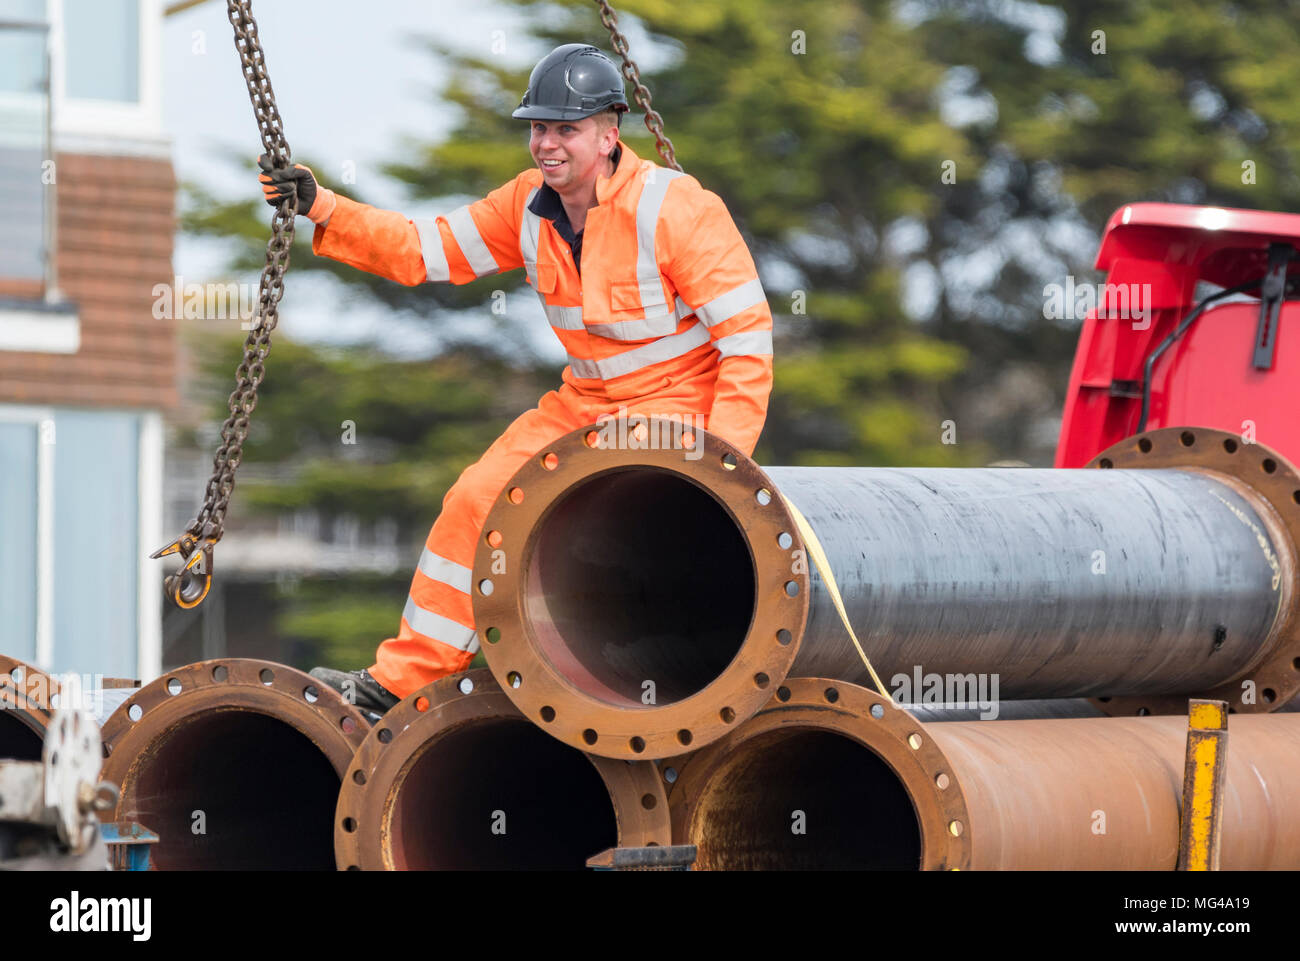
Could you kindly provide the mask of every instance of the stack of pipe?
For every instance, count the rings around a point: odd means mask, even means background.
[[[579,868],[602,848],[694,844],[702,868],[855,867],[900,868],[1173,868],[1176,859],[1187,697],[1222,697],[1234,710],[1224,800],[1223,867],[1300,867],[1300,835],[1283,816],[1300,798],[1300,714],[1276,711],[1300,690],[1296,546],[1300,539],[1300,477],[1278,454],[1212,430],[1161,430],[1126,440],[1083,471],[762,468],[702,430],[673,445],[607,446],[607,432],[584,428],[544,449],[507,484],[487,519],[472,578],[475,617],[490,669],[438,681],[406,698],[373,727],[341,696],[294,669],[257,660],[210,660],[168,673],[133,694],[104,724],[105,778],[122,786],[115,821],[141,821],[159,834],[155,868]],[[926,702],[933,678],[965,686],[966,710]],[[856,641],[841,622],[827,576],[833,573]],[[887,691],[869,691],[870,663]]]
[[[103,813],[102,820],[142,824],[160,836],[150,856],[153,870],[220,869],[578,869],[603,848],[668,844],[671,832],[665,788],[654,765],[592,757],[555,741],[523,719],[487,671],[475,671],[438,682],[412,694],[373,725],[338,693],[293,668],[257,659],[217,659],[178,668],[133,693],[103,724],[105,762],[101,777],[121,787],[116,811]]]
[[[718,437],[651,420],[646,432],[582,429],[544,448],[506,484],[488,516],[473,568],[474,611],[489,667],[523,717],[576,750],[622,760],[657,760],[669,780],[675,843],[696,843],[704,867],[1172,867],[1176,853],[1188,697],[1222,698],[1233,712],[1224,803],[1223,866],[1300,867],[1300,832],[1286,830],[1282,814],[1300,797],[1300,716],[1274,712],[1300,692],[1300,617],[1297,610],[1300,476],[1280,454],[1220,431],[1192,428],[1151,431],[1114,446],[1081,470],[977,469],[761,468]],[[923,722],[896,702],[925,702],[934,678],[950,700],[955,681],[987,717],[1016,699],[1049,699],[1047,709],[1010,709],[1013,714],[1103,713],[1117,716]],[[834,575],[856,643],[841,622],[826,575]],[[887,696],[869,692],[871,663]],[[820,548],[828,571],[812,562]]]

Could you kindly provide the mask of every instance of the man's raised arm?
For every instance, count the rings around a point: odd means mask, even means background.
[[[520,267],[518,212],[523,203],[517,192],[528,189],[520,177],[488,194],[485,198],[438,217],[408,219],[405,215],[360,203],[318,185],[309,169],[300,165],[276,172],[264,165],[261,179],[268,202],[274,205],[290,190],[298,190],[299,210],[317,225],[312,239],[313,252],[411,287],[430,280],[464,284],[480,277]]]

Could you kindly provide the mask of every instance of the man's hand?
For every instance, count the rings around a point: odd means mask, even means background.
[[[277,207],[296,192],[298,199],[298,213],[306,216],[317,224],[324,224],[333,212],[335,201],[333,191],[319,186],[310,169],[298,163],[289,168],[275,168],[267,155],[263,154],[258,159],[258,165],[263,172],[259,177],[266,201],[273,207]]]

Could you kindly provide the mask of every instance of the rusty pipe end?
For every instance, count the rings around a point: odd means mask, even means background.
[[[860,869],[939,870],[968,868],[971,862],[970,818],[964,794],[948,759],[920,723],[885,698],[855,685],[822,678],[787,679],[764,708],[724,737],[674,766],[677,776],[668,794],[675,843],[698,846],[697,870],[772,869]]]
[[[1300,471],[1285,456],[1258,442],[1246,443],[1239,434],[1206,427],[1169,427],[1133,435],[1097,454],[1086,466],[1101,469],[1181,469],[1205,472],[1243,496],[1254,508],[1266,528],[1253,532],[1275,573],[1277,614],[1272,630],[1247,670],[1209,691],[1192,692],[1195,696],[1228,701],[1233,713],[1264,713],[1278,710],[1300,693]],[[1098,697],[1092,703],[1110,715],[1185,714],[1188,694]],[[1207,647],[1222,642],[1222,638],[1207,640]],[[1247,518],[1242,522],[1257,527]]]
[[[809,580],[807,557],[791,512],[766,474],[740,450],[706,431],[689,432],[689,443],[632,449],[609,424],[576,430],[539,451],[507,482],[490,511],[476,552],[472,590],[474,616],[489,667],[522,713],[557,738],[581,750],[617,759],[657,759],[711,743],[761,707],[791,668],[808,614]],[[672,437],[672,421],[650,420],[651,441]]]
[[[40,761],[45,736],[59,689],[58,682],[54,677],[19,659],[0,654],[0,759],[11,760]]]
[[[137,821],[160,835],[150,858],[157,869],[333,869],[332,818],[342,775],[369,727],[362,714],[333,690],[304,673],[281,664],[251,659],[219,659],[192,664],[167,673],[130,696],[101,727],[106,757],[100,777],[121,787],[116,811],[102,814],[104,821]]]
[[[338,867],[346,870],[521,869],[583,869],[587,858],[610,846],[668,845],[671,836],[666,795],[652,763],[617,761],[582,753],[550,737],[522,716],[486,669],[437,680],[402,700],[370,731],[344,777],[335,814],[335,848]]]

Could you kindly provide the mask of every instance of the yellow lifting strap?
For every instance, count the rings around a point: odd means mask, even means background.
[[[784,502],[794,519],[800,535],[806,546],[815,568],[825,584],[840,619],[869,674],[882,697],[888,700],[892,700],[862,647],[850,623],[835,579],[828,559],[820,542],[808,521],[790,499],[782,495]]]

